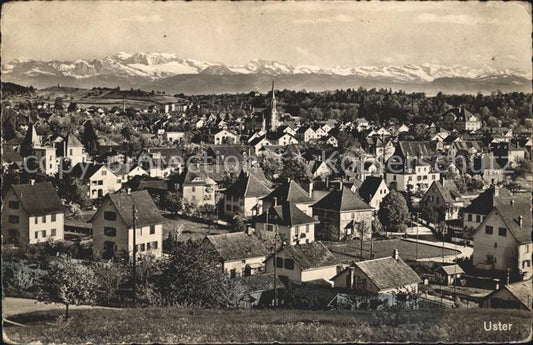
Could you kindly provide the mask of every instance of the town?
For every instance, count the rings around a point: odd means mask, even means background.
[[[10,344],[146,344],[275,343],[512,343],[531,340],[533,290],[533,95],[531,85],[531,5],[518,2],[479,2],[279,1],[245,2],[18,1],[2,6],[1,89],[1,188],[2,312],[3,341]]]
[[[2,174],[2,229],[5,290],[30,295],[35,286],[19,281],[45,273],[56,258],[68,253],[67,265],[79,275],[74,266],[94,262],[98,277],[87,301],[59,301],[68,304],[95,302],[113,306],[187,303],[255,307],[276,307],[314,309],[382,309],[401,305],[405,308],[483,308],[506,307],[531,310],[531,119],[524,106],[513,108],[513,104],[531,104],[531,95],[514,93],[483,96],[408,95],[388,90],[340,90],[335,92],[311,93],[276,90],[273,80],[271,92],[215,96],[156,95],[138,90],[103,89],[85,90],[57,86],[37,91],[12,84],[3,85],[4,94],[13,93],[3,101]],[[168,294],[177,275],[197,288],[207,288],[197,295]],[[215,286],[236,291],[228,298],[211,289]],[[116,288],[99,295],[112,277]],[[137,106],[134,97],[151,101],[150,106]],[[199,278],[206,275],[213,279],[200,285]],[[118,105],[97,105],[101,100],[112,101]],[[176,273],[174,265],[189,265]],[[83,95],[77,104],[72,95]]]

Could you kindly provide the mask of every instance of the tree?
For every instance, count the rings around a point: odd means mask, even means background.
[[[184,202],[183,204],[183,199],[180,193],[176,192],[169,192],[165,195],[164,200],[164,208],[168,211],[176,215],[178,212],[183,210]]]
[[[154,278],[154,288],[163,304],[168,305],[190,304],[208,307],[227,307],[235,305],[237,297],[227,292],[231,290],[230,281],[222,269],[216,253],[203,241],[190,241],[184,242],[175,242],[172,246],[168,259],[162,262],[159,275]]]
[[[406,200],[400,193],[392,189],[389,194],[384,197],[382,203],[378,212],[378,217],[381,223],[387,228],[393,231],[400,232],[405,230],[407,221],[409,220],[410,215]]]
[[[60,303],[65,305],[65,319],[69,318],[69,305],[91,304],[95,302],[96,296],[95,292],[97,288],[95,272],[88,266],[74,262],[71,258],[65,257],[58,257],[51,262],[49,267],[38,283],[39,289],[38,299],[47,303],[52,302]]]
[[[63,110],[63,107],[64,103],[62,98],[57,96],[54,102],[54,109],[59,110]]]
[[[91,155],[96,155],[98,151],[98,138],[95,130],[91,121],[86,121],[84,125],[84,130],[81,139],[82,143],[84,146],[87,152]]]
[[[71,102],[68,107],[68,109],[67,107],[68,112],[74,112],[78,110],[78,107],[77,103],[73,102]]]

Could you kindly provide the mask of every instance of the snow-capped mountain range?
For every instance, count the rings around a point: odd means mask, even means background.
[[[295,66],[274,61],[254,60],[244,65],[227,65],[220,63],[205,62],[192,59],[184,59],[168,53],[119,53],[102,59],[66,61],[45,61],[26,59],[16,59],[2,66],[2,75],[7,76],[12,75],[18,77],[35,77],[40,75],[70,77],[82,79],[98,76],[131,77],[139,77],[157,79],[186,74],[208,74],[217,75],[240,74],[264,74],[277,76],[301,74],[313,74],[347,76],[353,76],[367,78],[391,79],[400,82],[430,82],[439,78],[486,78],[492,76],[514,76],[527,78],[526,73],[517,69],[497,70],[488,66],[473,69],[457,65],[449,66],[430,64],[397,66],[393,65],[381,66],[345,67],[347,66],[322,67],[307,65]]]
[[[517,69],[499,70],[484,65],[474,69],[459,65],[449,66],[435,64],[371,66],[343,66],[323,67],[308,65],[295,66],[275,61],[253,60],[243,65],[229,65],[183,58],[167,53],[119,53],[101,59],[66,61],[51,60],[45,61],[26,59],[17,59],[2,65],[2,80],[39,88],[60,84],[67,86],[86,88],[99,87],[108,87],[137,88],[189,94],[248,92],[253,90],[262,92],[270,89],[272,76],[276,76],[276,88],[285,89],[316,91],[363,87],[368,88],[386,88],[401,89],[405,91],[435,93],[439,92],[466,93],[489,92],[500,90],[506,92],[516,91],[531,92],[531,83],[528,74]]]

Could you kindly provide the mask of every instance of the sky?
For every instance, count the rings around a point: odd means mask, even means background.
[[[121,52],[164,52],[187,58],[230,64],[244,64],[253,59],[274,60],[295,65],[341,66],[430,64],[478,66],[487,65],[499,69],[514,68],[531,71],[531,8],[524,2],[509,3],[453,2],[426,3],[414,2],[407,3],[305,2],[208,2],[144,2],[86,1],[43,2],[31,1],[4,3],[1,20],[2,42],[1,57],[4,62],[17,58],[69,60],[99,58]]]

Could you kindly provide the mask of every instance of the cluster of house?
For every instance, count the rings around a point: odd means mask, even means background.
[[[40,173],[55,176],[66,160],[65,175],[88,186],[88,198],[100,201],[98,208],[90,220],[94,252],[97,257],[110,258],[124,252],[150,253],[157,257],[162,256],[163,226],[165,221],[147,190],[160,192],[179,191],[185,201],[198,206],[220,206],[220,214],[230,218],[238,216],[248,219],[248,231],[207,236],[203,242],[218,254],[222,268],[231,277],[274,275],[286,286],[303,284],[389,295],[402,291],[416,292],[420,278],[395,252],[389,257],[342,264],[321,241],[340,241],[352,238],[370,239],[372,224],[383,200],[391,189],[420,193],[420,205],[436,212],[435,221],[445,220],[453,237],[471,241],[474,247],[473,266],[481,271],[520,271],[524,280],[532,276],[531,195],[516,193],[494,186],[505,180],[505,167],[531,157],[531,139],[504,128],[492,128],[489,133],[481,131],[481,120],[463,108],[451,109],[424,128],[432,134],[429,141],[403,140],[404,133],[411,131],[407,125],[384,127],[374,126],[364,119],[341,123],[336,121],[301,123],[296,119],[282,121],[277,110],[274,89],[270,108],[263,111],[260,128],[246,132],[246,119],[209,117],[194,126],[203,142],[208,142],[204,154],[206,160],[187,164],[172,157],[183,157],[182,145],[188,138],[185,132],[166,131],[160,118],[155,135],[168,145],[144,149],[134,159],[128,158],[118,145],[102,139],[98,157],[90,157],[74,134],[43,136],[30,123],[23,143],[3,143],[2,165],[23,167],[26,157],[32,155],[38,157]],[[2,198],[2,235],[5,242],[37,243],[52,240],[63,240],[65,231],[64,207],[51,182],[14,185]],[[364,158],[353,169],[336,175],[326,162],[313,155],[307,160],[316,181],[326,181],[319,190],[312,180],[304,187],[292,179],[270,182],[256,162],[243,168],[245,160],[267,154],[280,155],[288,145],[308,142],[337,148],[340,131],[363,138]],[[469,195],[460,192],[452,177],[466,173],[475,176],[493,186],[480,193]],[[471,159],[473,163],[464,168],[453,158],[459,156]],[[162,118],[168,120],[176,109],[169,106]],[[269,243],[279,244],[274,252],[267,249]],[[233,163],[220,165],[229,156]]]

